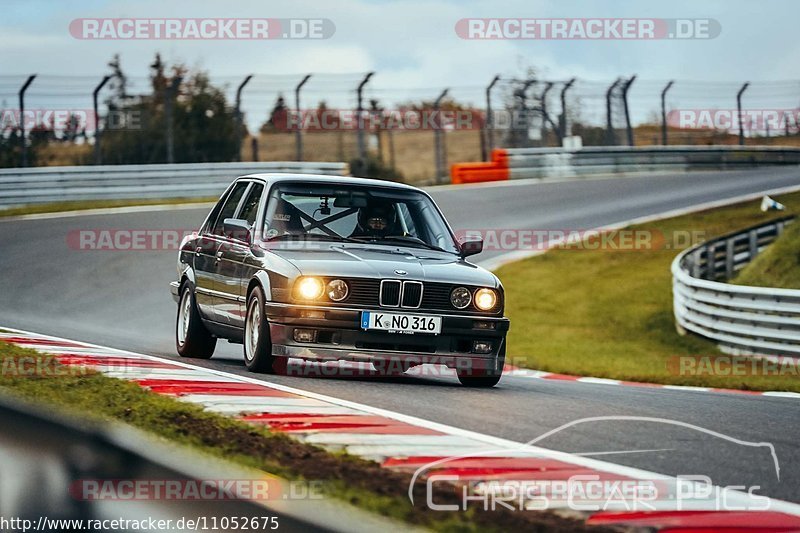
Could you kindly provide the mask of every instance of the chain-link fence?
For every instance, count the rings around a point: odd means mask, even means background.
[[[489,158],[492,148],[577,146],[577,136],[583,146],[749,144],[799,145],[800,81],[745,82],[710,82],[679,80],[646,80],[632,75],[604,81],[527,79],[499,77],[486,85],[442,87],[400,87],[397,78],[382,80],[380,73],[288,75],[264,75],[216,77],[154,65],[151,76],[131,77],[114,71],[109,77],[0,75],[0,166],[110,164],[217,161],[349,161],[355,173],[416,182],[429,181],[446,173],[449,163]]]

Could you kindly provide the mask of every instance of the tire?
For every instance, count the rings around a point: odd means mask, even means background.
[[[202,322],[195,300],[193,283],[186,281],[181,287],[175,331],[176,349],[179,355],[183,357],[203,359],[211,358],[215,349],[217,340],[206,328]]]
[[[458,379],[463,386],[475,388],[490,388],[495,386],[501,378],[505,360],[505,339],[497,358],[495,369],[487,369],[476,372],[469,371],[465,372],[458,372]]]
[[[245,322],[244,345],[244,358],[246,367],[252,372],[265,373],[274,373],[275,358],[272,354],[272,345],[270,337],[269,324],[264,313],[265,305],[265,298],[261,287],[255,287],[248,297],[247,309]]]

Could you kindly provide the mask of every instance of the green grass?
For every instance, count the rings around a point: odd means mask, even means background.
[[[131,382],[107,377],[83,367],[61,365],[51,356],[0,341],[0,393],[44,405],[49,409],[85,419],[123,422],[166,440],[246,467],[254,468],[288,479],[320,482],[324,494],[391,518],[438,531],[502,531],[512,529],[569,531],[584,530],[582,521],[558,516],[552,513],[486,512],[473,508],[465,512],[435,512],[425,506],[424,482],[415,485],[415,501],[421,505],[412,506],[406,497],[411,475],[383,468],[377,463],[339,453],[335,454],[301,442],[263,426],[253,425],[204,410],[199,406],[150,392]],[[437,491],[436,501],[453,504],[454,492],[443,487]]]
[[[95,200],[56,202],[42,204],[34,204],[4,209],[0,209],[0,217],[7,217],[33,214],[37,214],[94,209],[135,206],[158,205],[170,205],[186,203],[200,203],[215,202],[219,197],[206,197],[202,198],[179,198],[157,199],[105,200]]]
[[[795,376],[737,376],[679,375],[675,370],[678,356],[718,356],[720,352],[714,343],[692,335],[680,336],[675,329],[672,308],[670,264],[679,251],[689,245],[681,236],[694,230],[706,239],[781,216],[787,213],[761,213],[757,200],[745,203],[706,211],[633,227],[637,230],[652,231],[654,243],[662,242],[658,235],[664,235],[663,245],[647,251],[624,251],[575,249],[557,249],[542,255],[504,266],[497,273],[506,289],[506,313],[512,321],[507,346],[511,363],[553,372],[646,382],[758,390],[786,390],[800,392],[800,380]],[[800,205],[800,192],[779,197],[790,212]]]
[[[732,283],[744,285],[796,289],[800,289],[800,223],[794,223],[787,226],[783,234],[770,246],[761,253],[736,276]]]

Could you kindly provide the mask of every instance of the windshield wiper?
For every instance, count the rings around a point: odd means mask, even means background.
[[[431,250],[444,252],[447,253],[453,253],[438,247],[430,244],[423,240],[408,234],[407,236],[388,236],[372,239],[374,241],[389,241],[400,242],[404,244],[415,244]]]
[[[337,242],[348,242],[361,243],[361,241],[338,235],[318,234],[311,233],[299,234],[286,233],[272,237],[265,240],[272,241],[288,239],[307,240],[311,239],[326,240]]]

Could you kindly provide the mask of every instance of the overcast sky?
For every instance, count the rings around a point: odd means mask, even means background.
[[[374,95],[396,100],[406,97],[433,98],[442,87],[450,86],[455,97],[480,104],[482,89],[496,73],[508,77],[521,77],[528,67],[535,67],[544,76],[553,79],[579,78],[607,82],[621,75],[639,74],[636,90],[657,93],[654,83],[670,79],[724,82],[798,80],[800,3],[790,0],[734,0],[606,1],[532,0],[454,1],[294,0],[290,1],[244,0],[163,0],[3,1],[0,22],[0,74],[76,75],[101,77],[112,54],[119,53],[128,74],[143,77],[154,54],[159,51],[168,62],[181,62],[208,70],[213,76],[231,83],[249,73],[256,73],[251,90],[265,98],[272,97],[258,92],[258,74],[349,73],[378,72],[369,85]],[[71,20],[90,17],[183,18],[218,17],[327,18],[335,25],[335,34],[327,40],[225,40],[221,41],[153,40],[77,40],[68,32]],[[590,18],[601,17],[713,18],[721,24],[721,34],[713,40],[464,40],[455,33],[456,21],[472,17]],[[324,92],[324,77],[309,84],[309,100]],[[286,88],[297,82],[295,77],[286,77]],[[784,105],[797,105],[798,97]]]

